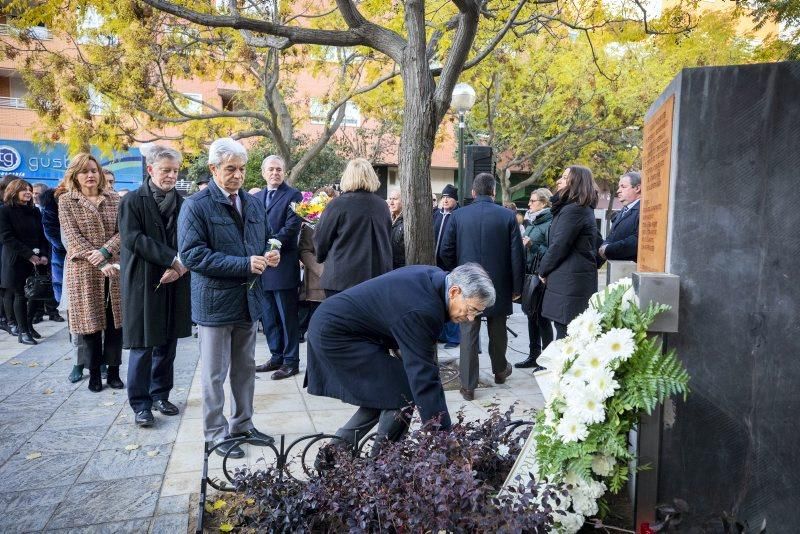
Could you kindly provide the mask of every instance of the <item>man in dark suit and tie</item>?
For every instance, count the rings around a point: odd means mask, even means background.
[[[279,156],[271,155],[264,159],[261,168],[267,187],[256,194],[255,198],[264,205],[266,211],[267,231],[269,237],[279,240],[281,244],[280,252],[282,260],[277,268],[265,270],[262,275],[261,284],[264,291],[265,301],[262,322],[265,334],[271,354],[271,360],[256,367],[256,372],[265,372],[274,371],[272,379],[277,380],[291,377],[299,372],[299,335],[298,302],[299,270],[298,237],[302,221],[289,206],[293,202],[300,202],[303,194],[284,182],[285,162]]]
[[[475,199],[473,203],[454,212],[441,245],[440,254],[445,269],[451,270],[458,266],[470,262],[478,263],[489,273],[496,292],[496,302],[482,314],[488,319],[489,351],[496,384],[503,384],[513,369],[506,359],[507,337],[506,326],[507,316],[512,314],[512,300],[518,299],[521,294],[524,276],[525,256],[518,224],[513,212],[494,203],[495,189],[495,179],[490,173],[480,173],[473,181],[472,194]],[[479,372],[478,345],[481,321],[479,317],[461,324],[460,363],[461,393],[465,400],[473,400]]]
[[[624,260],[637,261],[639,218],[639,206],[641,194],[641,176],[639,172],[632,171],[623,175],[620,179],[617,192],[617,196],[623,205],[623,209],[616,215],[612,222],[612,229],[597,252],[601,257],[608,260]]]

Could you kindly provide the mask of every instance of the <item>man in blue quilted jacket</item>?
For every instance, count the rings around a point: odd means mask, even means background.
[[[191,272],[192,319],[199,327],[200,355],[202,363],[203,425],[206,442],[217,444],[233,436],[270,442],[273,438],[255,429],[252,422],[255,375],[255,346],[257,327],[263,308],[263,293],[259,276],[268,268],[276,267],[281,259],[278,250],[269,252],[264,205],[242,189],[247,159],[246,149],[230,137],[215,140],[210,146],[208,164],[213,179],[207,188],[187,198],[179,216],[178,241],[180,260]],[[218,454],[241,459],[245,452],[239,447],[226,442],[215,449]],[[223,414],[225,396],[223,385],[228,373],[233,404],[229,421]]]

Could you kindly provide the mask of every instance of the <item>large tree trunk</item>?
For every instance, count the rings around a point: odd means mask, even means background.
[[[406,25],[409,31],[409,43],[403,52],[401,68],[405,97],[403,123],[398,157],[405,232],[406,263],[435,265],[432,217],[430,168],[438,122],[434,100],[435,84],[427,62],[425,51],[424,2],[417,0],[408,0],[406,7]]]

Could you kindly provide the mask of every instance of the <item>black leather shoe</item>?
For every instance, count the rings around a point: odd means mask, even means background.
[[[244,451],[234,442],[228,442],[230,443],[225,443],[219,446],[215,449],[216,454],[223,457],[227,455],[229,458],[238,459],[243,458],[245,455]],[[225,440],[230,439],[230,436],[226,436]]]
[[[57,312],[49,315],[49,320],[53,322],[65,322],[65,319]]]
[[[279,370],[283,365],[279,363],[267,362],[267,363],[256,366],[256,372],[268,372],[275,371]]]
[[[16,336],[18,336],[20,333],[18,326],[15,324],[10,324],[9,326],[11,335]]]
[[[255,428],[252,428],[244,432],[231,434],[231,437],[236,438],[247,438],[247,442],[256,445],[272,444],[275,441],[273,437],[268,435],[261,432]]]
[[[299,368],[286,365],[282,365],[277,371],[272,374],[271,379],[274,380],[279,380],[291,377],[299,373]]]
[[[38,344],[34,338],[28,333],[19,333],[18,336],[18,342],[22,344],[29,345],[36,345]]]
[[[463,399],[469,401],[473,401],[474,399],[474,389],[460,388],[460,394],[462,395]]]
[[[151,427],[154,423],[154,417],[150,409],[145,409],[135,413],[135,425],[142,427]]]
[[[31,327],[29,330],[30,335],[35,339],[41,339],[42,337],[42,335],[35,330],[35,329]]]
[[[533,371],[534,373],[546,370],[546,368],[542,366],[538,365],[536,365],[533,369]]]
[[[515,364],[514,367],[517,368],[531,368],[536,366],[536,357],[529,356],[528,358],[521,362]]]
[[[6,319],[2,319],[4,320],[0,320],[0,330],[7,332],[7,333],[12,334],[12,330]]]
[[[506,379],[512,374],[513,369],[511,365],[507,363],[507,366],[505,370],[501,372],[494,375],[494,380],[496,384],[501,384],[505,383]]]
[[[163,400],[155,400],[153,403],[153,408],[160,412],[162,415],[172,416],[179,414],[179,408],[166,399],[165,399]]]
[[[43,315],[39,314],[37,314],[31,319],[31,323],[34,324],[38,324],[42,322],[43,320]]]

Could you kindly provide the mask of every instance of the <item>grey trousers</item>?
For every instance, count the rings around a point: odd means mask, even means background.
[[[477,388],[479,375],[478,345],[481,321],[479,317],[472,321],[461,323],[460,363],[459,370],[461,386],[465,389],[473,390]],[[506,328],[507,316],[487,317],[487,325],[489,341],[488,350],[492,365],[492,369],[495,374],[504,371],[507,367],[506,353],[508,338]]]
[[[198,335],[200,346],[202,393],[203,391],[203,424],[205,439],[210,442],[219,441],[229,434],[247,431],[253,427],[252,419],[255,378],[255,346],[257,330],[257,322],[248,322],[216,327],[198,326]],[[229,373],[231,396],[230,421],[226,420],[223,411],[225,399],[224,382]]]

